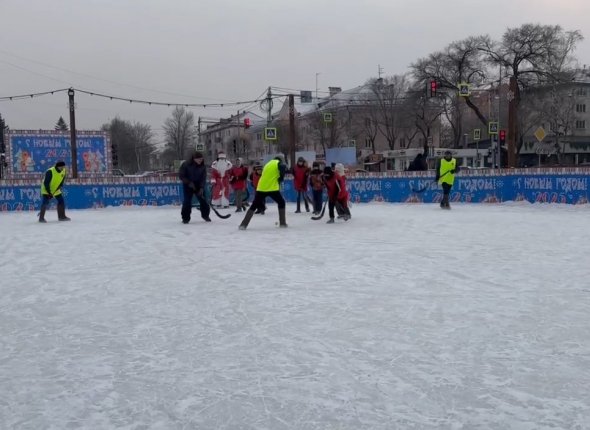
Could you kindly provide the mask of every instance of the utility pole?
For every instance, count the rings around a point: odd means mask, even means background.
[[[381,64],[378,64],[378,78],[381,79],[381,76],[383,72],[383,68],[379,65]]]
[[[289,94],[288,98],[289,102],[289,156],[291,168],[295,167],[295,117],[294,98],[294,94]]]
[[[515,101],[518,90],[518,84],[515,77],[511,76],[509,81],[508,114],[508,125],[507,148],[507,168],[515,168],[517,159],[516,152],[516,147],[515,143],[516,137],[517,125],[515,120],[516,112],[516,105]]]
[[[74,91],[71,87],[68,91],[69,100],[70,120],[70,131],[71,147],[72,169],[72,178],[78,178],[77,153],[76,132],[75,115]]]
[[[272,93],[270,85],[268,88],[266,101],[267,117],[267,127],[270,127],[272,120]],[[271,147],[272,149],[272,144],[270,140],[268,140],[268,154],[272,156],[272,154]]]
[[[316,103],[318,99],[318,76],[322,73],[316,72],[315,76],[316,78],[316,86],[315,90],[316,94]]]

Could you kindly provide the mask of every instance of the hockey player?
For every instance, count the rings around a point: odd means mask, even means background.
[[[303,157],[299,157],[296,164],[293,169],[293,180],[294,188],[297,193],[297,205],[295,213],[300,213],[300,202],[302,196],[303,198],[306,212],[309,212],[309,207],[307,195],[306,196],[310,170],[306,161]]]
[[[240,230],[245,230],[256,210],[264,208],[264,202],[266,197],[270,197],[278,204],[279,220],[279,226],[283,228],[287,228],[286,217],[285,201],[280,191],[280,184],[284,179],[286,168],[284,161],[284,156],[280,155],[266,163],[264,167],[256,190],[253,204],[248,210],[242,222],[239,227]]]
[[[65,215],[65,202],[62,193],[62,186],[64,185],[66,173],[65,162],[60,160],[52,167],[46,171],[41,187],[42,202],[39,214],[39,222],[46,223],[44,216],[49,202],[52,198],[56,198],[57,202],[58,221],[70,221],[70,218]]]
[[[439,206],[443,209],[451,209],[449,201],[450,192],[454,183],[455,175],[459,170],[456,159],[452,157],[452,151],[446,150],[443,158],[438,160],[436,164],[436,173],[435,180],[442,185],[443,191],[443,198]]]
[[[242,210],[246,210],[246,193],[247,187],[248,167],[244,166],[242,158],[236,158],[236,164],[229,171],[229,181],[234,192],[235,198],[236,212],[242,212]]]
[[[345,177],[334,172],[330,167],[326,166],[324,169],[324,182],[326,186],[328,197],[329,219],[327,223],[331,224],[335,222],[335,215],[334,210],[337,206],[340,214],[342,214],[342,218],[346,221],[350,219],[350,212],[348,209],[348,193],[346,189],[346,184]]]
[[[318,162],[313,162],[312,167],[310,174],[310,186],[312,190],[313,196],[313,209],[314,207],[313,215],[318,215],[321,211],[322,207],[323,193],[324,184],[322,178],[323,173]]]
[[[229,195],[230,191],[229,176],[229,171],[232,167],[232,163],[227,160],[224,152],[219,152],[217,160],[212,163],[212,170],[211,174],[214,185],[212,191],[212,204],[219,207],[229,208]]]
[[[252,186],[255,193],[256,190],[262,174],[262,166],[260,162],[256,162],[251,173],[250,174],[249,178],[252,184]],[[254,214],[262,214],[262,216],[265,212],[266,208],[265,203],[262,209],[257,209]]]
[[[179,170],[179,178],[183,184],[183,193],[184,197],[181,211],[182,223],[189,224],[191,217],[193,195],[196,195],[200,206],[201,217],[207,222],[211,221],[209,216],[210,212],[210,208],[204,196],[205,191],[207,171],[204,162],[203,153],[196,151],[191,155],[190,159],[186,160],[181,166]]]

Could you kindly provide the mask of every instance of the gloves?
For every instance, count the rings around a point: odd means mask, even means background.
[[[452,174],[455,174],[455,169],[453,169],[449,172]]]
[[[188,186],[193,190],[197,189],[196,188],[195,184],[191,182]]]
[[[202,188],[197,191],[197,196],[202,197],[204,196],[204,191]]]

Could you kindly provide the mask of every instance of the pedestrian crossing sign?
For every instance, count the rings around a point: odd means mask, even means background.
[[[264,130],[264,139],[267,140],[277,140],[277,129],[273,127],[266,127]]]

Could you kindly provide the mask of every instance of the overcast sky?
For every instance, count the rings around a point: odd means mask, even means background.
[[[412,62],[454,41],[473,35],[488,34],[498,39],[506,28],[528,23],[558,24],[567,30],[579,30],[590,39],[590,0],[583,0],[379,0],[0,0],[0,97],[73,87],[129,98],[182,103],[218,103],[255,99],[270,86],[315,90],[317,72],[320,91],[332,86],[352,88],[377,75],[379,63],[386,75],[405,73]],[[158,134],[172,108],[139,105],[87,96],[77,92],[77,129],[96,129],[117,115],[126,120],[148,123]],[[61,114],[69,123],[66,93],[19,101],[0,101],[0,112],[12,129],[52,129]],[[195,116],[219,117],[235,113],[236,108],[227,109],[193,108]],[[590,64],[590,40],[584,40],[575,52],[581,64]]]

